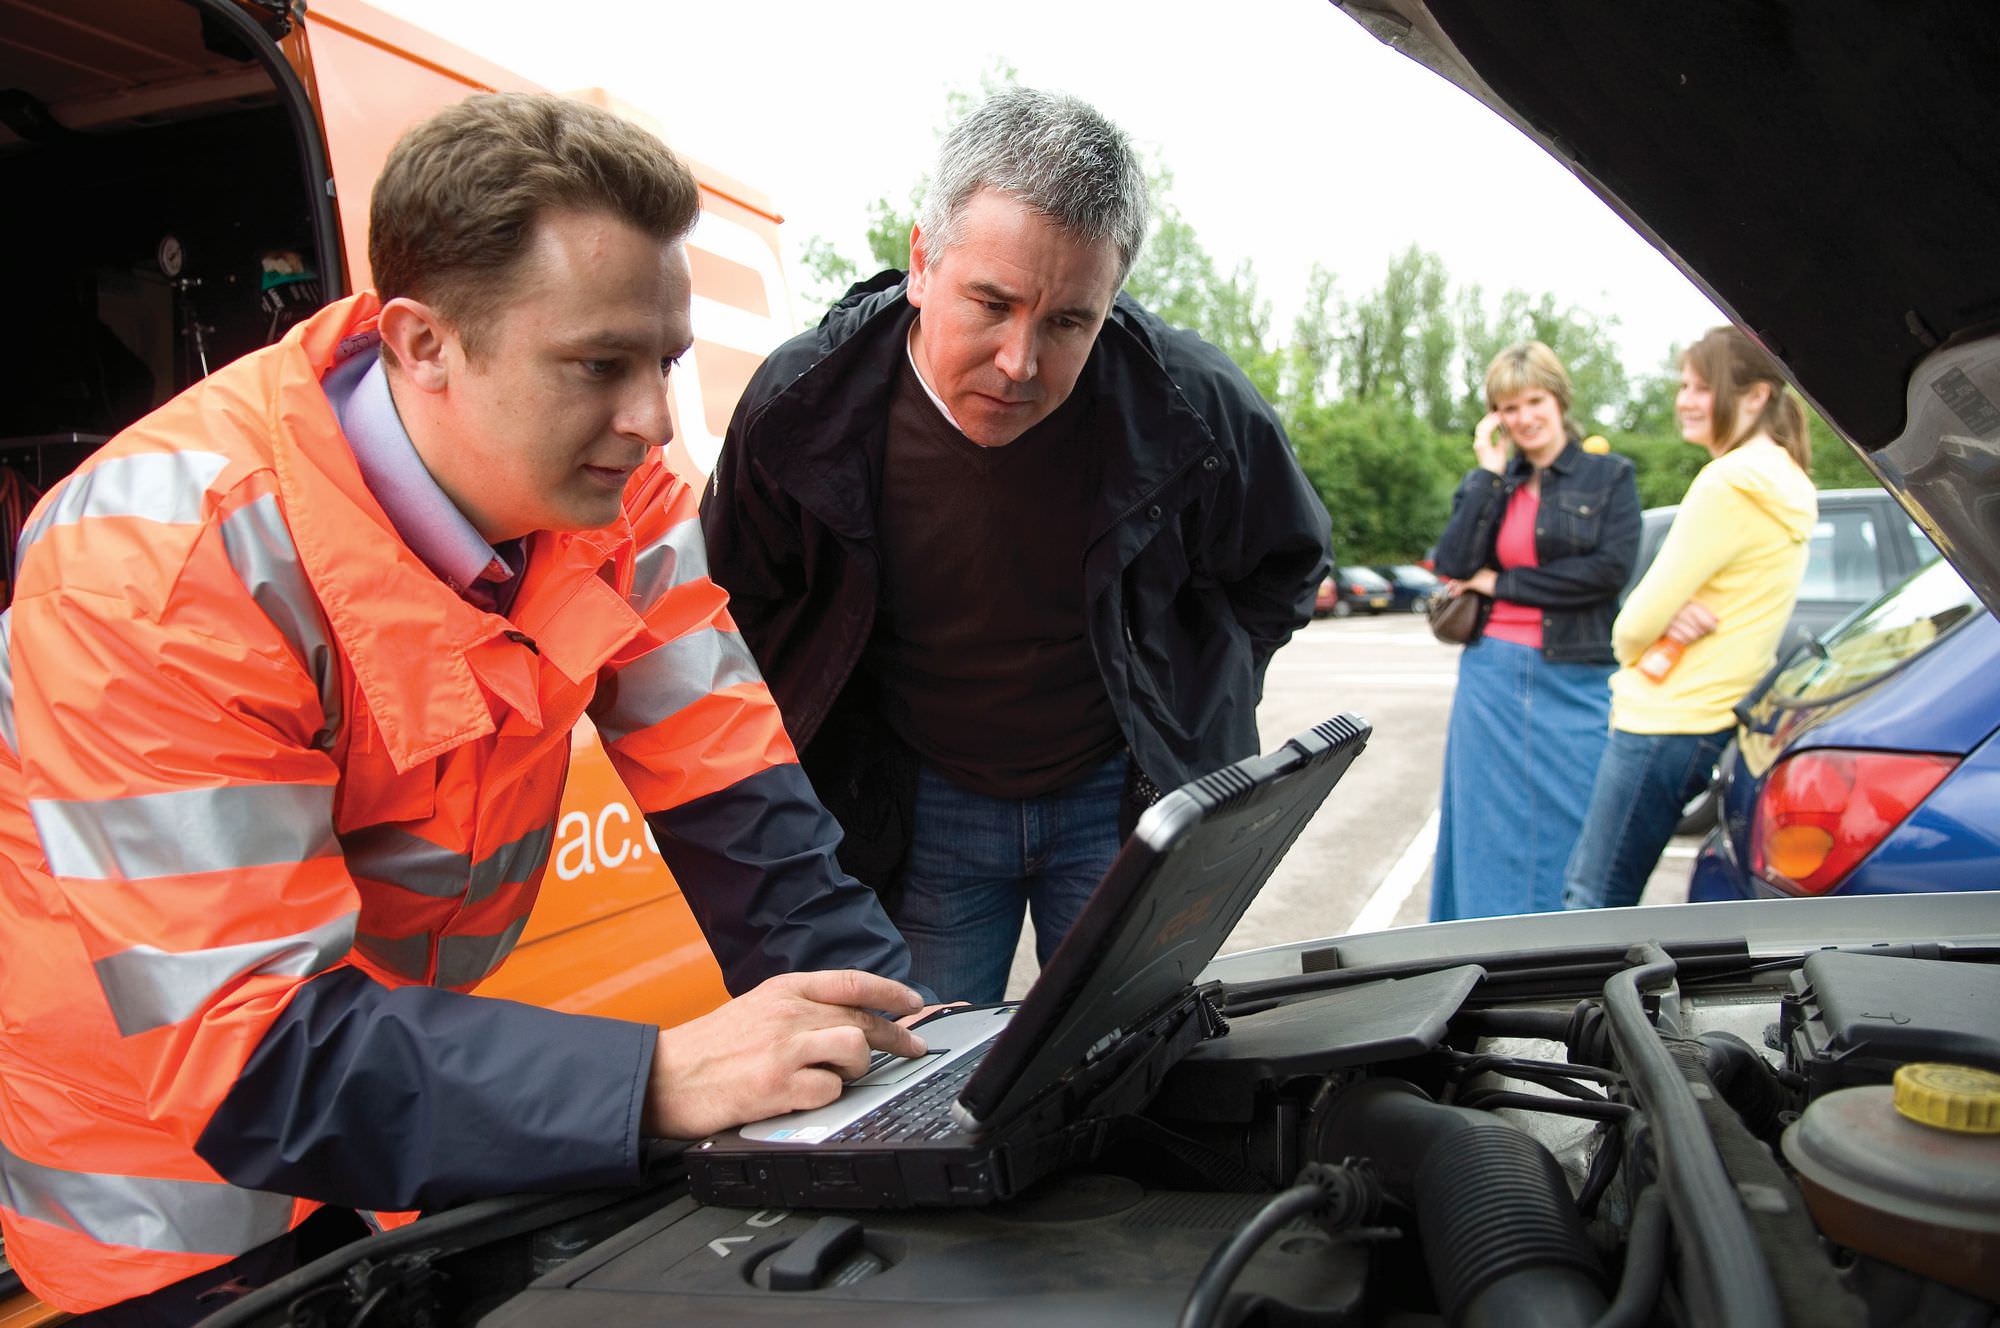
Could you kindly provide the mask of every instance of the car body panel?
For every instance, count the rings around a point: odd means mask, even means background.
[[[2000,804],[2000,739],[1990,737],[1974,749],[1919,806],[1841,881],[1830,897],[2000,891],[2000,829],[1992,810]],[[1702,842],[1690,880],[1689,902],[1755,899],[1802,900],[1753,874],[1748,861],[1749,829],[1761,783],[1737,767],[1726,771],[1723,822]]]
[[[1690,887],[1691,900],[1793,896],[1757,878],[1749,867],[1751,829],[1767,776],[1780,760],[1798,753],[1833,749],[1947,754],[1961,759],[1958,767],[1838,883],[1834,893],[1851,894],[2000,889],[2000,736],[2000,625],[1989,612],[1979,611],[1868,684],[1819,705],[1780,706],[1781,696],[1753,696],[1741,710],[1746,720],[1721,775],[1721,822],[1698,856]],[[1773,677],[1773,691],[1787,679],[1783,668]]]
[[[1403,565],[1377,565],[1372,569],[1388,583],[1392,590],[1391,611],[1421,613],[1425,611],[1430,597],[1438,588],[1439,579],[1429,570],[1413,564]]]

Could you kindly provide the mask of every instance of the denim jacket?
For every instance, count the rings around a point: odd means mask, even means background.
[[[1454,497],[1452,514],[1436,546],[1435,565],[1439,574],[1461,580],[1488,566],[1497,570],[1496,598],[1542,609],[1543,657],[1552,661],[1614,663],[1609,637],[1619,594],[1634,567],[1642,524],[1632,461],[1619,455],[1587,453],[1572,440],[1542,474],[1535,540],[1538,566],[1499,570],[1495,547],[1510,495],[1533,473],[1529,461],[1517,455],[1500,476],[1478,467],[1466,474]]]

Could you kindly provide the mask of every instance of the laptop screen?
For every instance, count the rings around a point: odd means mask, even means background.
[[[959,1097],[964,1109],[984,1126],[1005,1120],[1128,1032],[1144,1026],[1179,1000],[1215,955],[1288,848],[1365,745],[1371,730],[1365,721],[1343,714],[1320,724],[1271,753],[1236,763],[1170,793],[1146,813],[1007,1027],[1000,1033]]]

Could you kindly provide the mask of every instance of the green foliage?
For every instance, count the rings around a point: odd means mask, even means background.
[[[1344,564],[1415,560],[1433,543],[1449,514],[1451,495],[1469,463],[1469,449],[1456,437],[1435,431],[1408,406],[1383,394],[1369,399],[1349,399],[1309,405],[1293,414],[1288,426],[1300,464],[1332,516],[1335,557]]]
[[[1155,216],[1147,240],[1125,283],[1124,291],[1171,325],[1191,329],[1228,354],[1267,399],[1278,398],[1284,358],[1270,343],[1270,304],[1260,296],[1254,264],[1246,259],[1225,275],[1171,199],[1171,174],[1161,169],[1150,180]]]
[[[1386,395],[1424,418],[1435,430],[1453,427],[1455,413],[1449,378],[1459,341],[1447,300],[1447,275],[1441,259],[1413,245],[1390,263],[1381,288],[1342,309],[1342,328],[1333,340],[1340,353],[1339,381],[1345,395],[1363,400]]]
[[[871,272],[889,269],[907,271],[910,265],[911,238],[917,214],[928,182],[926,178],[911,191],[907,210],[898,210],[885,198],[879,198],[869,205],[869,223],[866,233],[866,240],[874,266]]]
[[[1641,508],[1679,504],[1698,470],[1710,459],[1706,449],[1689,444],[1677,432],[1630,434],[1614,431],[1606,436],[1614,450],[1634,461]]]
[[[1841,438],[1817,411],[1807,407],[1808,430],[1811,443],[1811,473],[1815,486],[1820,489],[1853,488],[1879,488],[1880,482],[1861,460],[1854,447]]]
[[[800,265],[808,276],[802,296],[802,312],[807,327],[817,323],[826,308],[860,277],[857,265],[839,252],[831,242],[819,236],[808,239],[800,256]]]

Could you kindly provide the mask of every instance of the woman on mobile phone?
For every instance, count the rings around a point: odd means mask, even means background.
[[[1690,486],[1657,557],[1630,594],[1613,627],[1612,645],[1622,667],[1611,679],[1612,731],[1598,767],[1583,830],[1567,865],[1563,902],[1566,908],[1635,905],[1688,800],[1705,786],[1735,724],[1731,708],[1771,666],[1805,569],[1818,506],[1809,470],[1810,445],[1802,406],[1786,389],[1776,364],[1742,330],[1728,326],[1712,329],[1681,357],[1676,412],[1683,438],[1712,455]]]
[[[1450,595],[1474,593],[1490,598],[1479,629],[1462,653],[1447,739],[1431,906],[1432,920],[1554,910],[1561,906],[1564,868],[1576,839],[1607,731],[1609,677],[1615,667],[1609,638],[1616,600],[1636,557],[1641,523],[1634,471],[1629,459],[1584,451],[1568,418],[1573,394],[1567,372],[1547,345],[1530,341],[1504,349],[1490,365],[1484,386],[1489,411],[1473,432],[1474,467],[1459,485],[1448,524],[1437,545],[1436,565]]]

